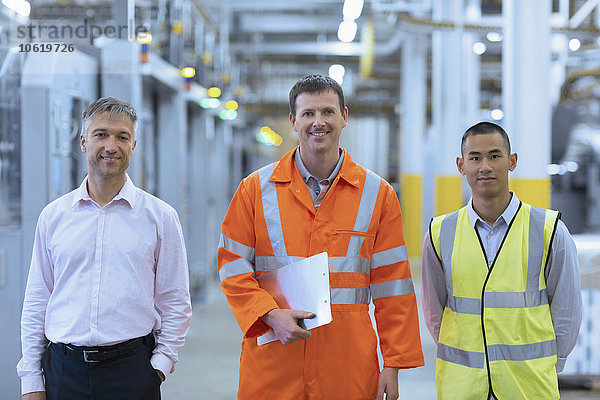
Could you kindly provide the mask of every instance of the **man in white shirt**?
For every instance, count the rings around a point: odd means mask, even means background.
[[[134,186],[126,171],[136,143],[135,134],[137,112],[131,105],[117,98],[105,97],[90,104],[83,113],[83,125],[80,137],[82,151],[88,155],[88,174],[80,187],[47,205],[39,216],[22,314],[22,358],[16,367],[22,383],[22,399],[75,400],[83,399],[138,400],[160,399],[160,384],[174,369],[191,317],[187,261],[182,231],[176,211],[166,203]]]
[[[467,130],[463,136],[461,147],[462,157],[457,157],[457,168],[466,177],[473,196],[464,209],[432,219],[424,241],[422,283],[423,307],[426,324],[437,345],[436,380],[438,399],[559,399],[557,372],[561,371],[568,355],[575,346],[581,321],[581,301],[579,269],[575,245],[558,212],[535,207],[522,202],[509,190],[508,173],[517,167],[517,153],[511,153],[508,135],[500,126],[489,122],[480,122]]]

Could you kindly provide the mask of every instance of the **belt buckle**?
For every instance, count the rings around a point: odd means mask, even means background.
[[[98,353],[98,350],[83,350],[83,355],[84,361],[90,363],[95,363],[100,361],[98,360],[92,360],[88,358],[88,355],[95,353]]]

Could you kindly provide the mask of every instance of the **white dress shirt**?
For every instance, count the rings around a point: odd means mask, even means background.
[[[172,372],[190,322],[191,314],[187,260],[182,230],[176,211],[166,203],[136,187],[127,175],[126,183],[116,197],[102,208],[87,193],[87,176],[80,187],[47,205],[39,216],[22,314],[22,346],[23,356],[16,367],[22,383],[22,393],[44,390],[40,359],[49,341],[82,346],[101,346],[114,344],[146,335],[152,331],[157,331],[157,344],[150,363],[166,375]]]
[[[567,228],[563,222],[559,220],[557,226],[545,272],[548,298],[556,339],[558,360],[556,366],[557,372],[562,371],[568,354],[572,351],[576,343],[581,322],[582,308],[579,267],[576,248]],[[444,307],[446,306],[447,293],[444,271],[432,247],[428,231],[424,240],[422,264],[422,284],[423,308],[426,325],[437,344]],[[508,225],[518,210],[520,202],[515,194],[511,192],[512,198],[506,209],[490,227],[474,210],[471,199],[467,206],[467,212],[471,223],[480,235],[487,259],[489,268],[495,257],[508,228]]]

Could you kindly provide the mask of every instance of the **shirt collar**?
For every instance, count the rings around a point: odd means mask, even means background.
[[[511,199],[508,205],[504,211],[498,218],[496,222],[502,218],[507,225],[513,218],[518,210],[520,202],[515,193],[511,191]],[[471,224],[475,228],[477,221],[481,221],[481,223],[487,223],[482,219],[481,219],[474,209],[473,206],[473,199],[471,198],[467,206],[467,211]]]
[[[132,209],[135,206],[136,188],[128,174],[126,174],[126,181],[124,185],[119,192],[111,201],[124,200],[129,204]],[[87,188],[88,176],[86,176],[81,184],[75,191],[75,195],[73,199],[72,208],[81,201],[93,201],[89,195]]]
[[[320,182],[316,177],[312,176],[303,163],[300,154],[300,148],[298,147],[294,155],[294,160],[297,168],[304,181],[307,183],[312,177],[315,181]],[[344,152],[341,148],[339,149],[340,155],[338,161],[334,169],[328,178],[325,179],[331,184],[341,169],[344,157]]]

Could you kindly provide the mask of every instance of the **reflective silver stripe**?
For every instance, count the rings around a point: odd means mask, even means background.
[[[517,308],[536,307],[542,305],[548,304],[547,293],[545,289],[541,291],[519,292],[486,292],[484,295],[486,309],[491,308]],[[469,314],[480,315],[481,311],[481,303],[480,299],[454,296],[448,296],[447,302],[447,306],[455,312]]]
[[[270,256],[255,256],[255,265],[256,271],[272,271],[300,260],[306,257],[294,256],[286,256],[282,257]]]
[[[447,299],[447,306],[455,312],[459,313],[479,315],[481,314],[481,300],[476,298],[470,298],[454,296],[449,295]]]
[[[540,273],[542,269],[543,256],[544,252],[544,236],[545,218],[546,210],[532,206],[530,209],[529,232],[529,236],[528,240],[529,244],[528,255],[528,269],[526,291],[539,292],[539,283]]]
[[[254,262],[254,257],[255,249],[251,247],[242,244],[232,239],[221,233],[219,243],[219,248],[224,248],[227,250],[239,255],[243,257],[250,262]]]
[[[357,258],[339,257],[329,257],[328,260],[329,272],[341,272],[364,273],[368,274],[370,270],[370,259],[358,257]],[[306,257],[294,256],[279,257],[271,256],[256,256],[255,261],[256,271],[271,271],[300,260]]]
[[[484,369],[485,357],[483,352],[476,352],[463,350],[445,345],[441,343],[438,343],[437,350],[437,358],[449,362],[472,368],[477,368]]]
[[[389,265],[400,262],[408,260],[406,245],[402,245],[391,249],[375,253],[373,253],[372,258],[372,262],[371,269]]]
[[[453,287],[451,265],[452,254],[456,232],[459,210],[449,214],[441,221],[440,236],[440,256],[442,260],[445,274],[446,286],[448,289],[448,299],[453,295]]]
[[[510,360],[511,361],[523,361],[547,357],[553,356],[557,356],[556,343],[555,339],[536,343],[517,345],[506,345],[502,344],[490,345],[488,347],[488,356],[490,361]]]
[[[264,215],[268,233],[275,256],[279,257],[283,257],[287,256],[284,238],[282,228],[275,183],[269,181],[273,173],[274,168],[274,164],[270,164],[258,170],[259,180],[260,178],[261,193]]]
[[[370,285],[371,294],[373,299],[374,300],[386,297],[402,295],[414,293],[414,289],[412,279],[406,278],[407,279],[402,279],[379,283]]]
[[[236,260],[226,263],[219,269],[219,274],[221,282],[226,278],[246,273],[253,273],[254,271],[252,264],[245,259],[241,258]]]
[[[348,272],[357,273],[355,272],[368,274],[370,271],[370,260],[366,258],[356,257],[329,257],[328,261],[329,265],[329,272],[338,273]]]
[[[354,231],[367,232],[374,210],[379,189],[381,178],[374,173],[367,169],[367,173],[355,222]],[[347,252],[347,257],[359,257],[360,249],[365,238],[362,236],[351,236]]]
[[[484,294],[485,306],[487,308],[518,308],[535,307],[548,304],[547,290],[545,289],[540,291],[537,290],[533,291],[533,290],[525,292],[487,292]]]
[[[369,289],[365,288],[331,288],[331,304],[355,304],[364,303],[368,304],[370,300],[369,295]]]

